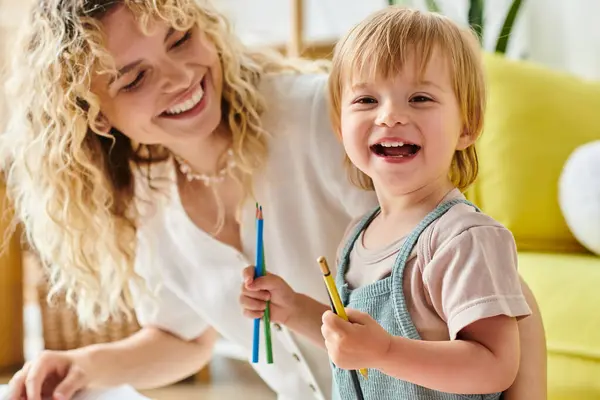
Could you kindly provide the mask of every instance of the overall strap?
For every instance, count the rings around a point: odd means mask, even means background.
[[[403,290],[403,276],[406,264],[420,236],[429,225],[446,213],[449,209],[458,204],[466,204],[475,208],[477,212],[481,212],[474,204],[464,199],[453,199],[448,201],[441,203],[421,221],[404,242],[398,254],[392,270],[392,297],[394,304],[396,318],[402,331],[402,336],[412,339],[419,340],[420,336],[409,314]]]
[[[380,212],[380,207],[378,206],[362,218],[355,227],[351,235],[349,235],[345,245],[340,256],[338,270],[335,279],[337,288],[342,288],[345,284],[345,276],[348,266],[351,252],[357,240],[362,232]],[[345,303],[348,299],[342,298],[341,300]],[[341,296],[344,297],[343,293],[339,292]]]

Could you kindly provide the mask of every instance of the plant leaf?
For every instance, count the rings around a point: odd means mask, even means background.
[[[435,0],[426,0],[426,4],[429,11],[439,13],[441,13],[441,10]]]
[[[514,0],[507,14],[502,28],[499,35],[497,42],[496,48],[496,52],[504,54],[506,51],[508,44],[514,25],[517,16],[520,8],[523,2],[522,0]]]
[[[469,9],[468,14],[468,21],[470,26],[476,34],[481,44],[483,42],[484,22],[484,0],[471,0]]]

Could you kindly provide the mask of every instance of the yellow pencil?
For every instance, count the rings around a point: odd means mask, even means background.
[[[332,302],[334,307],[333,312],[346,321],[348,321],[348,318],[341,300],[336,286],[334,280],[332,276],[325,257],[320,256],[317,261],[319,264],[322,271],[324,280]],[[368,378],[368,373],[366,369],[362,368],[359,371],[363,377]]]

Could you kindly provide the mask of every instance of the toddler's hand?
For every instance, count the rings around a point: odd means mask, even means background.
[[[294,313],[296,305],[296,292],[280,277],[276,275],[268,273],[264,276],[254,279],[255,271],[255,266],[249,266],[243,270],[243,282],[239,301],[243,309],[245,316],[253,319],[262,317],[268,300],[270,303],[270,318],[271,322],[285,324]]]
[[[350,323],[330,311],[325,312],[322,319],[323,323],[321,330],[329,356],[333,363],[340,368],[357,370],[361,368],[372,368],[377,365],[379,360],[385,356],[391,346],[391,335],[380,326],[369,314],[347,308],[346,312]]]

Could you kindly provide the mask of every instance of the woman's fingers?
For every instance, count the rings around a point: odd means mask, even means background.
[[[72,366],[69,370],[68,374],[63,381],[55,388],[53,400],[70,400],[74,396],[76,392],[83,388],[87,383],[87,377],[83,370],[76,366]]]
[[[13,376],[8,384],[9,390],[9,400],[20,400],[26,396],[25,382],[31,364],[29,362],[24,365],[22,369],[20,370]]]
[[[48,376],[49,370],[52,366],[51,362],[47,362],[43,355],[38,360],[31,365],[25,379],[25,385],[27,400],[42,400],[41,395],[42,390],[42,386],[47,376]]]
[[[10,400],[42,400],[43,395],[44,399],[51,394],[53,400],[68,400],[72,398],[75,393],[87,384],[87,377],[83,370],[74,364],[72,360],[65,352],[44,351],[35,361],[26,364],[23,369],[15,374],[9,383]]]

